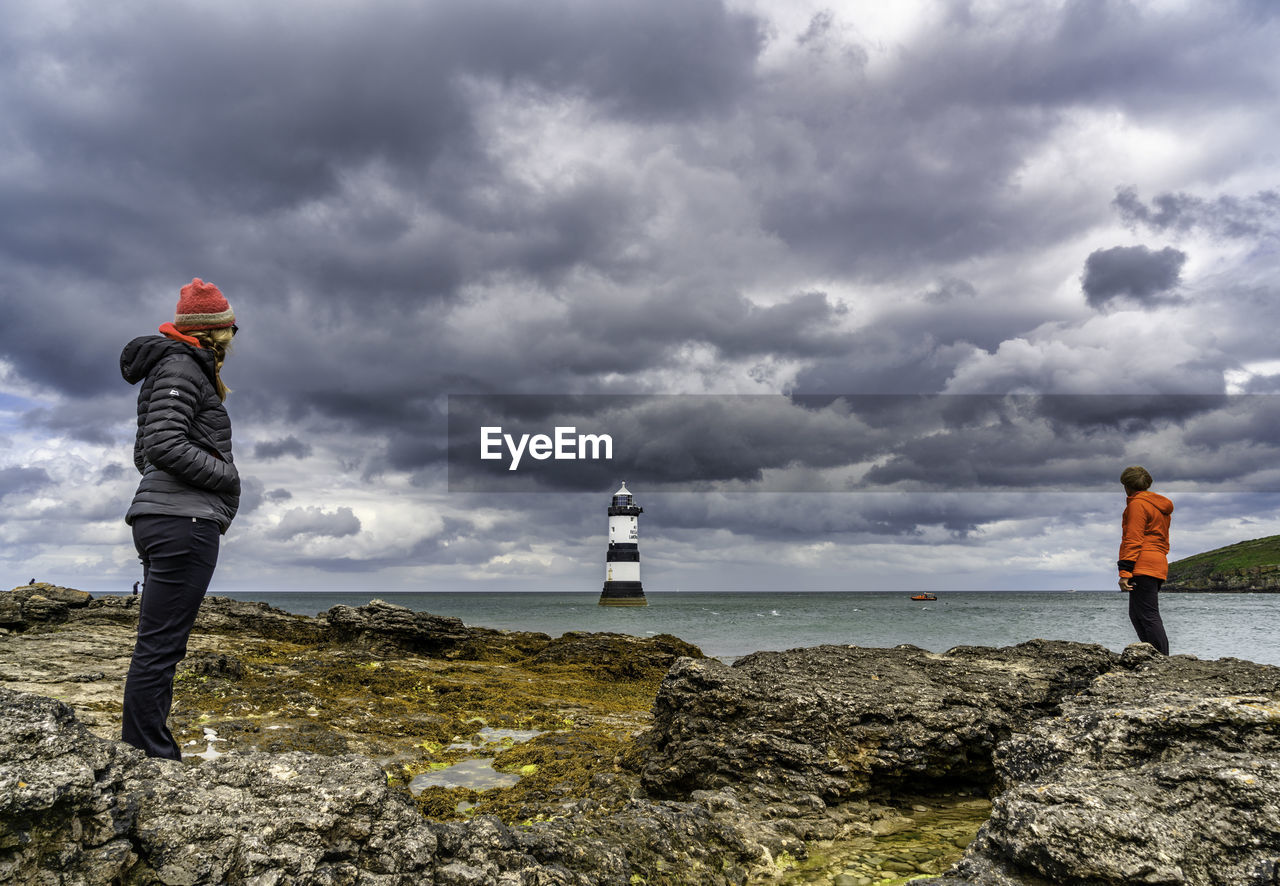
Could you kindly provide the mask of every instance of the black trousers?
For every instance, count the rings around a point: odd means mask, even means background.
[[[144,751],[148,756],[181,760],[181,751],[167,725],[172,702],[174,673],[179,662],[184,658],[190,632],[216,566],[221,530],[214,521],[173,516],[143,515],[133,520],[133,537],[144,571],[137,636],[124,691],[122,737],[125,742]]]
[[[1144,575],[1134,575],[1132,581],[1132,589],[1129,593],[1129,616],[1140,641],[1149,643],[1164,655],[1169,655],[1169,644],[1159,611],[1158,600],[1158,592],[1164,580]]]

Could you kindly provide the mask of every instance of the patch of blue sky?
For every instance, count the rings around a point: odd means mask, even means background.
[[[0,433],[20,429],[23,425],[23,415],[31,410],[46,405],[34,399],[0,391]]]

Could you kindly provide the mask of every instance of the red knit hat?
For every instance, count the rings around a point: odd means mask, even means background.
[[[213,283],[207,283],[199,278],[193,278],[191,283],[181,288],[173,325],[178,330],[183,332],[231,327],[235,325],[235,315],[221,291]]]

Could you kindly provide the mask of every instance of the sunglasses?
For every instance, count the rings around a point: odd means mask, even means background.
[[[233,338],[238,332],[238,326],[233,324],[230,328]]]

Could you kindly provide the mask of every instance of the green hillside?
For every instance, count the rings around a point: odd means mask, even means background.
[[[1244,541],[1175,561],[1170,566],[1168,582],[1172,584],[1198,584],[1208,579],[1211,574],[1221,575],[1259,567],[1280,566],[1280,535]]]

